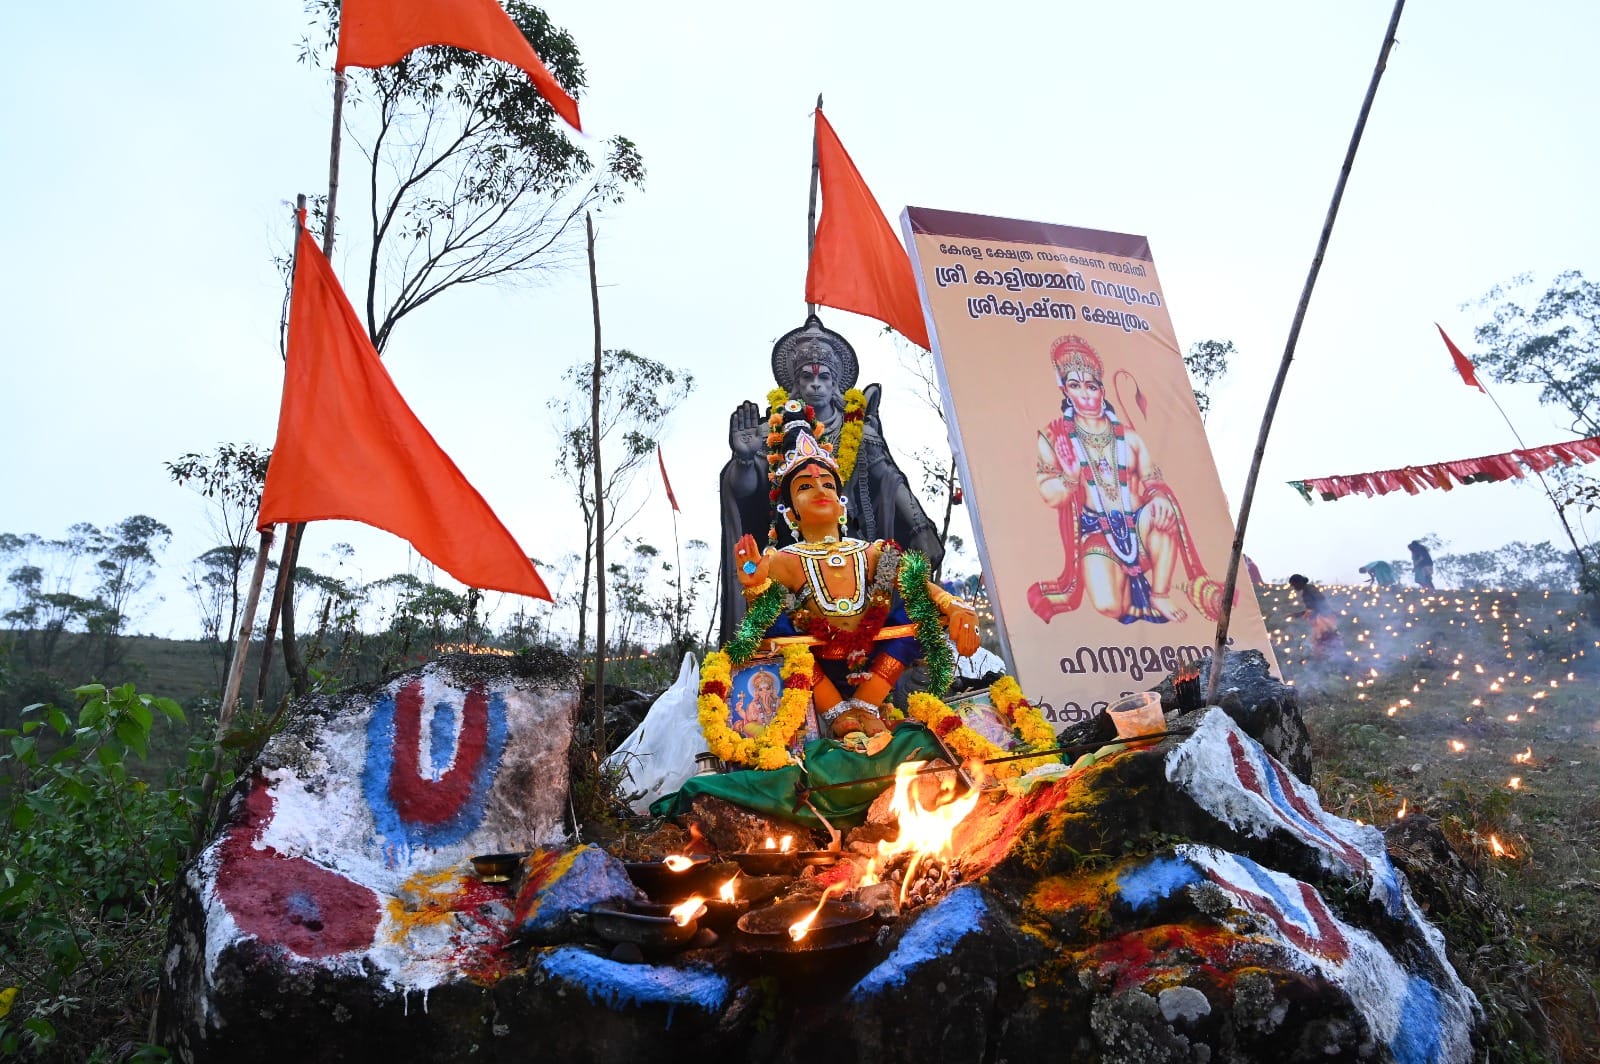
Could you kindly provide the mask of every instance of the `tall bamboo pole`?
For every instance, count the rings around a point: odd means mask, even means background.
[[[1288,336],[1284,353],[1263,416],[1238,516],[1224,587],[1205,699],[1206,704],[1214,704],[1222,670],[1224,652],[1248,520],[1266,444],[1289,367],[1293,359],[1297,341],[1360,141],[1390,52],[1395,42],[1395,34],[1405,1],[1396,0],[1360,112],[1350,141]]]
[[[257,700],[264,700],[269,674],[274,636],[281,619],[285,665],[293,689],[300,695],[305,691],[296,638],[293,604],[293,579],[305,527],[304,521],[289,524],[286,530],[266,630],[257,688]],[[342,141],[342,109],[347,83],[344,71],[335,71],[330,142],[328,190],[322,244],[323,254],[331,259],[335,238]],[[305,207],[302,195],[299,206]]]
[[[597,604],[594,696],[595,708],[595,757],[605,754],[605,693],[604,676],[606,659],[605,598],[605,566],[604,557],[605,521],[601,451],[601,416],[602,338],[596,264],[594,227],[591,214],[587,211],[585,216],[593,317],[594,349],[591,389],[591,438],[594,473],[595,539],[594,547],[597,578]]]
[[[816,217],[820,178],[820,162],[816,126],[814,121],[809,193],[808,222],[808,246],[807,265],[808,271],[814,249],[816,226]],[[817,305],[807,302],[807,318],[815,315]],[[823,105],[823,97],[820,92],[817,98],[816,107],[819,112]]]

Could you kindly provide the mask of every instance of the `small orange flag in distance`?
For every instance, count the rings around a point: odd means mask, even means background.
[[[1436,323],[1437,328],[1454,362],[1456,368],[1465,383],[1487,393],[1476,377],[1474,364],[1457,347],[1440,326]]]
[[[822,206],[806,280],[806,302],[854,312],[880,320],[923,348],[931,347],[909,257],[820,108],[814,111]]]
[[[342,71],[347,67],[379,67],[393,64],[415,49],[429,45],[447,45],[474,52],[512,64],[526,72],[541,95],[572,128],[581,130],[577,104],[555,79],[521,31],[497,0],[343,0],[335,68]]]
[[[302,223],[292,293],[284,387],[277,438],[268,468],[258,520],[259,530],[276,523],[336,519],[353,520],[383,529],[408,540],[418,552],[465,585],[550,600],[550,594],[530,559],[405,403],[372,346],[324,255]]]
[[[664,462],[664,458],[658,444],[657,452],[658,456],[658,463],[666,494],[672,509],[676,511],[681,512],[671,485]]]

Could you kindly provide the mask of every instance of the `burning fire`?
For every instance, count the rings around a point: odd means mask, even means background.
[[[732,903],[736,901],[735,886],[735,882],[738,877],[734,876],[725,882],[720,889],[719,894],[720,900],[727,903]]]
[[[772,850],[776,849],[784,853],[789,853],[793,846],[794,838],[792,835],[783,835],[779,841],[770,836],[767,837],[764,842],[764,849],[768,850]]]
[[[1406,817],[1408,810],[1408,799],[1402,799],[1402,804],[1396,814],[1396,821],[1402,820]]]
[[[1466,748],[1465,743],[1459,740],[1449,740],[1449,745],[1452,752],[1459,753],[1463,752]]]
[[[839,884],[829,886],[825,889],[815,908],[806,916],[790,925],[788,932],[793,941],[800,942],[808,933],[829,897],[835,890],[840,889]]]
[[[685,926],[705,913],[704,899],[697,895],[695,895],[671,909],[669,914],[675,923],[680,927]]]
[[[1531,763],[1532,757],[1531,745],[1526,748],[1524,752],[1518,753],[1514,755],[1514,762],[1520,764],[1526,764]]]
[[[670,870],[674,872],[680,872],[692,866],[694,862],[688,857],[676,854],[666,856],[663,860],[663,864]]]
[[[1489,837],[1490,848],[1494,856],[1498,858],[1514,858],[1516,855],[1512,849],[1502,844],[1496,835],[1491,834]]]
[[[954,797],[956,778],[954,773],[942,774],[940,791],[932,806],[923,806],[913,791],[913,786],[924,763],[914,761],[901,764],[896,771],[896,781],[890,807],[898,819],[899,831],[896,840],[878,842],[878,854],[869,873],[870,882],[877,882],[879,870],[887,866],[890,859],[902,853],[911,853],[901,884],[900,905],[904,902],[918,866],[925,861],[948,860],[953,854],[952,841],[954,829],[976,806],[980,796],[982,777],[982,762],[970,762],[968,769],[972,776],[972,786],[959,798]]]

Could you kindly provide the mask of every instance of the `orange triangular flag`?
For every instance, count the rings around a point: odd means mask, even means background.
[[[446,45],[468,50],[512,64],[526,72],[541,95],[573,128],[581,130],[577,104],[548,71],[522,32],[497,0],[343,0],[335,68],[342,71],[347,67],[380,67],[395,63],[415,49],[429,45]]]
[[[285,380],[277,438],[268,468],[258,520],[259,530],[276,523],[342,519],[366,523],[407,539],[418,552],[465,585],[547,599],[552,598],[529,558],[412,412],[398,392],[344,294],[325,256],[302,225],[298,241],[289,326]]]
[[[919,295],[908,255],[819,107],[815,112],[815,131],[823,206],[807,273],[806,302],[855,312],[882,321],[924,349],[930,346]]]
[[[1456,369],[1466,384],[1476,387],[1482,392],[1488,394],[1476,377],[1474,365],[1459,349],[1451,340],[1441,327],[1436,323],[1437,328],[1454,362]]]
[[[667,497],[673,511],[681,512],[667,474],[661,449],[658,444],[657,452],[660,471]]]

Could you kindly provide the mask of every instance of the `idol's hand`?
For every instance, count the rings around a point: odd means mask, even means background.
[[[746,533],[735,545],[735,574],[741,586],[747,588],[759,586],[769,578],[770,561],[768,557],[760,552],[753,536]]]
[[[961,657],[968,657],[975,653],[980,644],[976,615],[969,609],[955,605],[948,613],[948,631]]]
[[[1176,525],[1177,514],[1175,508],[1165,496],[1157,495],[1152,498],[1148,504],[1151,528],[1156,531],[1167,532],[1173,531]]]
[[[737,459],[747,462],[753,461],[765,448],[767,429],[766,421],[761,417],[759,409],[753,402],[745,401],[730,416],[729,445]]]
[[[889,728],[877,714],[868,709],[851,709],[836,718],[830,727],[830,734],[835,739],[842,739],[853,732],[860,732],[869,737],[885,732]]]

